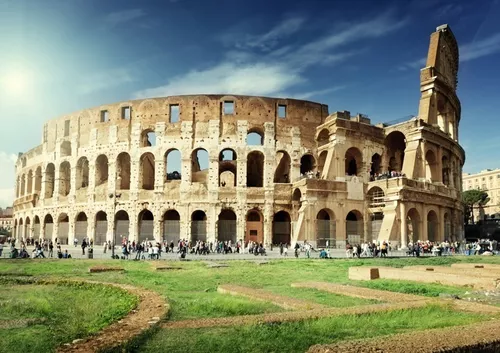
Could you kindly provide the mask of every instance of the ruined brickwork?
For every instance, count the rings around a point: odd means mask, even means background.
[[[372,125],[365,115],[352,116],[346,111],[329,114],[327,106],[307,101],[258,97],[209,95],[179,96],[131,101],[84,110],[50,121],[45,125],[41,145],[19,157],[17,164],[17,197],[14,205],[16,236],[23,237],[57,238],[63,243],[88,236],[99,244],[106,240],[120,241],[122,237],[138,240],[162,240],[175,241],[180,238],[195,240],[242,240],[276,244],[307,240],[318,246],[344,247],[346,242],[389,240],[395,245],[405,246],[409,241],[424,240],[460,239],[463,235],[460,196],[464,152],[458,143],[460,104],[455,92],[458,66],[457,44],[449,28],[443,25],[432,34],[427,67],[421,70],[421,99],[418,117],[393,125]],[[379,176],[387,171],[393,173],[388,177]]]

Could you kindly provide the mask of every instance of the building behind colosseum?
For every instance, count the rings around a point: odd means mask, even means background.
[[[47,122],[44,127],[42,144],[19,157],[16,167],[17,181],[17,197],[14,205],[15,233],[18,237],[57,238],[63,243],[88,237],[100,245],[106,240],[160,240],[175,241],[180,238],[209,240],[256,241],[266,244],[291,243],[306,240],[317,246],[344,247],[346,240],[352,242],[386,240],[403,247],[409,242],[420,240],[462,239],[463,235],[463,209],[460,201],[462,168],[466,154],[457,142],[461,108],[457,96],[458,46],[450,28],[445,25],[432,32],[426,66],[420,72],[421,97],[418,116],[397,123],[372,125],[368,117],[361,115],[353,116],[347,111],[329,112],[326,105],[300,100],[228,95],[192,95],[129,101],[80,111]]]

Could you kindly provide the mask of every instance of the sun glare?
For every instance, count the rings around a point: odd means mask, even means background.
[[[32,79],[30,74],[26,71],[16,70],[18,71],[13,71],[9,72],[3,77],[2,82],[3,87],[6,92],[12,94],[17,95],[24,92],[28,89],[31,84]]]

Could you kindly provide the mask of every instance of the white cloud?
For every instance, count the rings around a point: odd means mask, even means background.
[[[10,154],[0,150],[0,169],[3,173],[0,173],[0,207],[11,206],[13,202],[14,198],[15,176],[15,163],[18,157],[14,154]]]
[[[87,75],[80,78],[80,81],[77,85],[77,89],[79,93],[84,94],[88,94],[94,92],[99,91],[135,81],[131,71],[124,68],[115,69]]]
[[[109,14],[105,17],[105,21],[108,25],[113,26],[128,22],[135,19],[145,16],[145,12],[141,9],[127,9],[129,10],[125,10],[113,12]]]
[[[336,92],[342,90],[346,88],[346,86],[336,86],[334,87],[327,88],[325,89],[312,91],[295,94],[293,96],[294,98],[301,99],[308,99],[314,97],[318,97],[323,96],[330,93]]]
[[[289,45],[278,47],[279,39],[292,35],[304,25],[304,20],[296,18],[286,20],[261,36],[247,36],[245,42],[234,44],[240,51],[229,50],[220,62],[207,69],[199,70],[192,70],[184,74],[172,78],[164,85],[158,87],[148,88],[135,93],[136,98],[182,94],[211,93],[229,93],[255,95],[275,95],[308,80],[302,74],[313,65],[332,65],[337,64],[356,54],[353,50],[337,50],[342,46],[365,39],[380,37],[405,25],[407,20],[395,21],[392,17],[392,12],[387,12],[381,16],[364,22],[357,21],[356,23],[343,26],[345,29],[323,36],[304,44],[295,46]],[[259,49],[262,53],[258,55],[251,49]]]

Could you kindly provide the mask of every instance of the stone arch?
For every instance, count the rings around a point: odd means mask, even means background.
[[[202,148],[198,148],[192,151],[191,158],[192,169],[191,172],[191,182],[197,182],[205,183],[207,182],[209,163],[209,155],[206,149]]]
[[[128,240],[130,232],[130,223],[129,214],[124,210],[119,210],[115,215],[114,241],[117,246],[120,246],[123,242]]]
[[[345,221],[346,221],[346,241],[353,245],[360,244],[364,239],[364,226],[363,215],[360,211],[356,210],[352,210],[347,213]]]
[[[237,217],[234,211],[230,209],[222,209],[218,217],[218,241],[230,241],[234,244],[236,243],[237,235]]]
[[[27,194],[30,195],[33,193],[33,171],[31,170],[29,170],[27,178]]]
[[[207,231],[207,217],[205,212],[201,210],[197,210],[192,213],[191,218],[191,242],[202,241],[206,241]]]
[[[367,199],[369,203],[369,207],[372,208],[381,208],[385,207],[385,195],[383,190],[379,187],[377,186],[373,186],[375,187],[370,188],[367,193]]]
[[[298,188],[296,188],[293,193],[292,196],[292,201],[296,202],[300,202],[301,201],[302,195],[301,190]]]
[[[434,210],[430,210],[427,215],[427,230],[428,240],[434,242],[439,240],[439,222],[438,217],[435,211]]]
[[[62,245],[67,245],[68,243],[69,231],[69,218],[67,214],[65,213],[61,213],[58,217],[58,227],[57,238],[58,242]]]
[[[443,184],[449,186],[450,184],[450,162],[448,157],[447,156],[443,156],[441,161],[442,171],[441,169],[442,176],[442,180]]]
[[[81,240],[88,237],[88,218],[86,213],[84,212],[80,212],[76,215],[75,220],[75,238]],[[102,243],[101,239],[98,240],[97,235],[97,233],[94,240],[94,245],[101,245]]]
[[[29,217],[26,217],[25,223],[25,227],[24,234],[25,238],[27,239],[32,237],[31,230],[31,221]]]
[[[247,99],[247,100],[244,104],[244,111],[247,111],[249,116],[266,116],[270,113],[270,109],[268,106],[261,98],[257,97],[251,97]]]
[[[246,223],[245,242],[248,243],[248,242],[263,243],[263,217],[261,212],[257,209],[252,209],[247,212],[246,219]]]
[[[291,244],[291,218],[288,212],[284,211],[280,211],[275,213],[273,217],[272,232],[272,244]]]
[[[72,149],[71,142],[69,141],[64,141],[61,143],[60,150],[60,156],[63,157],[67,157],[72,155]]]
[[[264,132],[262,129],[254,127],[248,130],[247,135],[246,142],[248,146],[253,146],[264,145]]]
[[[26,174],[22,174],[21,179],[20,195],[21,197],[25,196],[26,192]]]
[[[141,136],[141,140],[140,147],[152,147],[156,146],[156,134],[154,130],[152,129],[147,129],[142,131]]]
[[[95,165],[95,185],[96,187],[104,184],[108,182],[109,174],[108,159],[106,155],[102,154],[97,157]]]
[[[316,247],[336,247],[336,221],[334,212],[331,209],[325,208],[319,211],[316,217]]]
[[[140,159],[140,173],[139,177],[140,183],[140,187],[145,190],[154,190],[155,182],[155,158],[153,154],[148,152],[142,155]]]
[[[410,243],[414,243],[418,241],[420,236],[420,221],[421,223],[420,215],[417,209],[416,208],[412,208],[408,211],[407,216],[407,232],[408,242]]]
[[[219,155],[219,187],[229,187],[236,186],[237,177],[237,155],[235,151],[231,149],[226,148],[221,151]]]
[[[59,194],[63,196],[68,196],[70,192],[71,188],[71,167],[70,162],[66,161],[61,163],[59,170]]]
[[[438,165],[435,154],[433,150],[430,149],[426,151],[425,158],[425,174],[426,180],[430,180],[431,182],[435,182],[439,179],[437,177],[438,169]]]
[[[265,158],[263,153],[259,151],[253,151],[248,154],[247,159],[247,178],[246,187],[263,187],[264,177],[264,166]]]
[[[155,242],[154,233],[154,217],[152,212],[148,209],[144,209],[139,213],[138,218],[138,240],[140,243],[144,241],[151,242]]]
[[[316,139],[318,146],[322,146],[328,143],[329,143],[330,132],[329,129],[325,128],[323,128],[318,134]]]
[[[107,239],[108,226],[107,213],[103,211],[100,211],[96,213],[95,220],[95,243],[98,244],[103,244]]]
[[[362,174],[363,163],[363,159],[361,151],[355,147],[351,147],[346,151],[345,156],[345,174],[351,176],[357,176],[358,174]]]
[[[316,169],[316,161],[313,155],[308,153],[306,153],[301,157],[300,164],[300,173],[301,175],[305,175],[310,172],[314,172]]]
[[[41,227],[40,222],[41,224],[39,216],[36,215],[34,218],[33,225],[33,238],[38,239],[40,238],[40,233]]]
[[[444,240],[447,241],[452,241],[453,234],[452,233],[452,224],[450,214],[447,212],[446,212],[443,217],[444,227]]]
[[[167,181],[176,180],[181,180],[181,173],[182,163],[181,154],[178,149],[169,149],[165,154],[165,167],[166,179]]]
[[[55,167],[53,163],[49,163],[46,168],[45,177],[45,198],[52,198],[54,193],[55,179]]]
[[[42,169],[40,165],[39,167],[37,167],[35,174],[35,178],[34,191],[36,194],[40,194],[41,190],[42,182]]]
[[[393,131],[386,136],[384,144],[385,146],[385,165],[387,165],[389,172],[395,171],[396,172],[402,172],[404,160],[405,151],[406,147],[406,137],[402,132],[398,131]]]
[[[277,166],[275,172],[274,179],[274,183],[291,183],[290,179],[291,161],[289,154],[285,151],[278,151],[276,156]]]
[[[328,154],[328,151],[325,150],[321,152],[318,159],[318,172],[321,174],[319,175],[323,174],[323,172]]]
[[[166,211],[163,215],[163,240],[166,241],[174,242],[175,245],[181,239],[180,229],[180,214],[175,209],[171,209]]]
[[[76,170],[76,190],[82,189],[83,188],[87,188],[89,184],[89,162],[87,158],[88,157],[82,157],[78,160]]]
[[[139,105],[137,109],[138,114],[136,115],[141,116],[139,115],[147,116],[149,115],[150,117],[157,113],[160,109],[160,105],[156,100],[152,99],[147,99],[142,101]]]
[[[381,157],[378,153],[374,153],[372,156],[371,161],[370,176],[372,179],[377,175],[381,173]]]
[[[119,190],[130,190],[131,161],[130,156],[127,152],[121,152],[117,157],[116,188]]]

